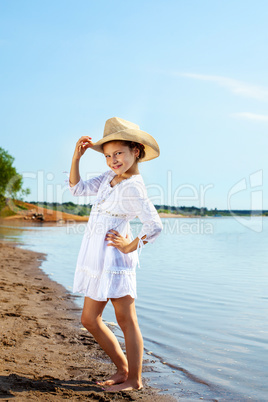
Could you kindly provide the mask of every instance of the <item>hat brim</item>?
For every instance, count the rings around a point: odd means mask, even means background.
[[[92,145],[91,149],[103,153],[102,145],[108,142],[113,141],[119,140],[128,141],[132,141],[143,144],[145,148],[145,157],[139,159],[140,162],[151,160],[158,157],[160,154],[160,150],[158,145],[155,139],[149,134],[141,130],[131,129],[127,129],[116,133],[107,135]]]

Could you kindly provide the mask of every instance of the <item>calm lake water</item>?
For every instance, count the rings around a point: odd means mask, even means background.
[[[145,374],[152,386],[159,387],[183,401],[205,400],[268,401],[268,246],[268,218],[262,218],[263,227],[261,231],[256,231],[260,218],[251,219],[245,226],[232,218],[196,219],[175,219],[163,219],[164,230],[154,244],[148,244],[143,248],[140,259],[142,269],[137,269],[138,297],[136,302],[140,325],[145,341],[145,358],[152,362],[155,371]],[[47,253],[47,260],[42,263],[43,270],[69,290],[71,290],[76,260],[85,226],[85,224],[56,227],[43,226],[39,227],[20,227],[8,226],[5,222],[5,227],[0,227],[0,237],[20,242],[24,248]],[[109,322],[115,321],[112,309],[108,304],[103,317]],[[140,223],[133,222],[132,227],[134,235],[140,230]],[[83,299],[78,297],[77,302],[82,306]],[[117,335],[121,336],[120,330],[116,330]]]

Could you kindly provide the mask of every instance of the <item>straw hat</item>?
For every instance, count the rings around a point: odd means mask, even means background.
[[[143,144],[145,148],[145,157],[140,159],[140,161],[147,161],[155,158],[159,156],[160,152],[159,146],[154,138],[150,135],[144,131],[140,130],[139,126],[133,123],[117,117],[113,117],[106,121],[103,135],[103,138],[92,145],[91,149],[103,153],[102,146],[104,143],[115,140],[133,141],[139,143]]]

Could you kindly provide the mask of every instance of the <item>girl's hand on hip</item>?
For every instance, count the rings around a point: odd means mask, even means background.
[[[120,251],[126,254],[127,252],[128,254],[128,246],[130,243],[129,237],[127,233],[126,237],[121,236],[120,233],[115,230],[111,229],[106,235],[105,240],[111,242],[106,245],[115,247]]]
[[[74,159],[80,159],[88,148],[92,147],[93,144],[91,140],[92,138],[87,136],[83,136],[77,141],[74,153]]]

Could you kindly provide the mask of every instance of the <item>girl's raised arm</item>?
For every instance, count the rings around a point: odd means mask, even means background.
[[[76,185],[80,180],[79,165],[80,159],[88,148],[92,146],[93,144],[91,140],[91,137],[86,136],[82,136],[77,142],[75,148],[74,154],[72,159],[72,163],[70,173],[69,180],[71,188],[72,187]]]

